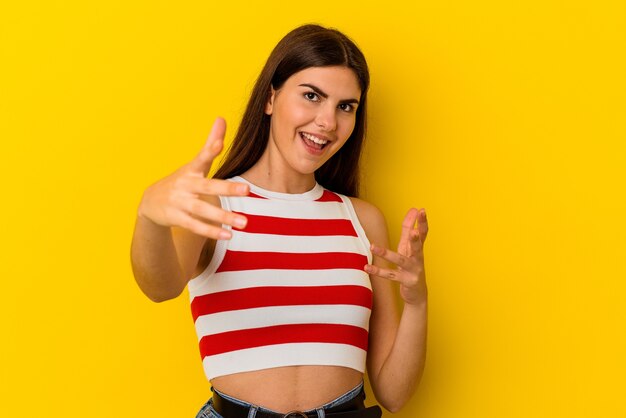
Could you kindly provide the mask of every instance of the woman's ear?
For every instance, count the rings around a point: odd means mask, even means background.
[[[270,115],[272,115],[273,111],[273,105],[276,91],[274,90],[273,86],[270,86],[270,88],[269,97],[265,107],[265,114]]]

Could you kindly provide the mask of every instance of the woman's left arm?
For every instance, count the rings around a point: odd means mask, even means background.
[[[370,321],[370,343],[368,351],[368,371],[370,383],[378,402],[391,412],[396,412],[402,408],[411,397],[422,376],[425,361],[427,324],[427,290],[425,278],[423,247],[428,230],[425,210],[410,209],[403,222],[401,235],[397,252],[389,250],[386,223],[383,215],[377,208],[363,201],[353,199],[356,212],[372,245],[373,263],[364,267],[371,277],[374,299],[372,315]],[[400,292],[404,305],[399,320],[396,307],[393,286],[394,281],[399,284]]]

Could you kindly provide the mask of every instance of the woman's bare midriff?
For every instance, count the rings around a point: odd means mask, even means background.
[[[295,410],[303,411],[315,408],[331,401],[358,385],[363,378],[363,374],[353,369],[335,366],[289,366],[223,376],[214,378],[211,382],[214,388],[223,393],[250,403],[279,412],[285,413]]]

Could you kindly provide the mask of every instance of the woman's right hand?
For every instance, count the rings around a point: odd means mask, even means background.
[[[245,217],[222,209],[219,204],[219,195],[228,196],[246,196],[249,192],[249,185],[222,180],[205,178],[208,174],[214,159],[223,150],[223,142],[226,126],[224,119],[218,117],[213,125],[211,132],[204,147],[196,157],[173,173],[148,187],[144,193],[138,209],[138,216],[145,218],[159,225],[170,227],[174,226],[181,227],[199,235],[214,239],[229,239],[232,235],[230,231],[222,228],[221,224],[231,225],[240,228],[244,227],[247,221]]]

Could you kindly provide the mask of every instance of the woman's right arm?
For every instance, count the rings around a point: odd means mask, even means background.
[[[248,186],[244,184],[206,178],[214,158],[222,151],[225,128],[225,121],[219,117],[214,124],[208,139],[202,150],[193,160],[170,175],[149,186],[145,191],[139,206],[135,228],[131,246],[131,259],[134,276],[141,290],[152,300],[158,302],[177,297],[183,290],[187,283],[193,276],[201,254],[207,240],[230,239],[231,232],[222,228],[222,224],[240,227],[245,226],[246,221],[245,217],[221,209],[218,196],[243,196],[248,194]]]

